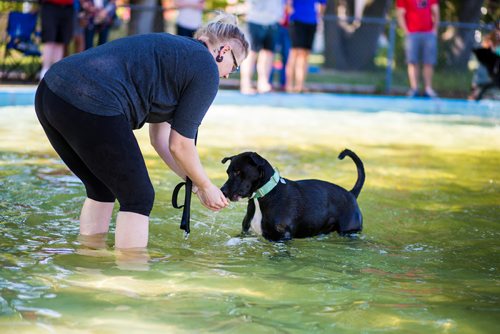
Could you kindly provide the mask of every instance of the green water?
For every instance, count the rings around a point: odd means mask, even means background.
[[[245,150],[255,150],[264,156],[289,179],[320,178],[350,188],[356,180],[355,166],[350,160],[338,161],[335,156],[346,146],[363,158],[368,178],[359,199],[365,222],[363,236],[357,240],[348,240],[332,235],[280,243],[271,243],[257,237],[238,238],[246,203],[235,203],[218,214],[206,210],[194,199],[192,210],[192,234],[186,241],[178,227],[181,211],[171,208],[170,195],[178,179],[166,169],[147,144],[146,130],[137,132],[156,191],[156,202],[152,213],[148,254],[138,254],[136,260],[124,259],[113,250],[113,226],[102,247],[91,247],[78,236],[78,214],[84,195],[82,187],[54,154],[33,116],[32,108],[0,108],[0,333],[395,333],[496,333],[500,324],[499,245],[499,221],[500,133],[497,120],[393,113],[331,112],[219,106],[210,111],[200,133],[200,153],[208,173],[217,185],[225,181],[225,167],[219,163],[223,157]]]

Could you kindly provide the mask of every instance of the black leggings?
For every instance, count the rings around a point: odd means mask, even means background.
[[[154,202],[154,190],[149,177],[141,151],[129,123],[124,115],[112,116],[102,116],[85,112],[64,101],[52,92],[42,80],[38,88],[35,99],[35,109],[39,120],[50,142],[56,151],[72,172],[82,181],[85,186],[88,198],[101,202],[113,202],[118,199],[120,206],[120,211],[132,212],[149,216]]]

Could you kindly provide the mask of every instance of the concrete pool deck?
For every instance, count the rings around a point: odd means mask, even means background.
[[[473,116],[491,118],[500,118],[500,101],[484,100],[479,102],[466,100],[442,98],[436,99],[416,98],[412,99],[398,96],[355,95],[347,94],[317,93],[298,94],[272,93],[250,96],[245,96],[234,90],[227,90],[221,89],[218,94],[214,103],[218,105],[256,106],[264,106],[296,109],[303,108],[336,111],[351,111],[376,112],[383,111],[406,112],[424,114],[443,114]],[[0,85],[0,106],[25,106],[32,105],[36,90],[36,85],[20,86]]]

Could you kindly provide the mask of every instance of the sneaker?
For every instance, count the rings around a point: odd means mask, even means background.
[[[438,96],[436,92],[431,88],[426,88],[425,91],[424,96],[430,98],[437,98]]]
[[[407,95],[406,93],[407,97],[414,98],[419,96],[418,91],[414,89],[410,89],[407,93]]]

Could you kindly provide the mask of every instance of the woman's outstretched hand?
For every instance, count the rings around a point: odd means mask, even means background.
[[[204,187],[198,187],[196,193],[200,201],[203,205],[209,209],[214,211],[218,211],[226,207],[229,203],[227,199],[224,195],[219,188],[212,184],[208,185],[210,186]]]

